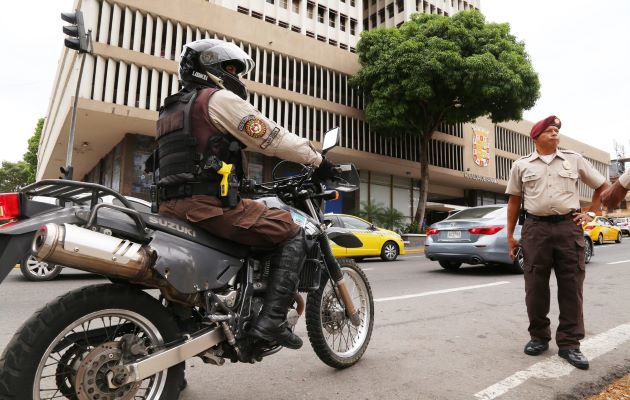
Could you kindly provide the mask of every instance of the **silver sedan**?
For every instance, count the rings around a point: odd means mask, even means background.
[[[512,272],[523,273],[523,259],[521,255],[515,262],[511,259],[508,252],[507,233],[507,205],[489,205],[469,208],[458,212],[441,221],[430,226],[425,243],[425,256],[431,260],[438,261],[441,267],[450,270],[458,269],[464,263],[472,264],[499,265]],[[586,262],[589,262],[593,252],[592,242],[589,237],[585,235],[586,247],[585,245]],[[517,225],[513,236],[519,241],[521,232],[521,225]]]

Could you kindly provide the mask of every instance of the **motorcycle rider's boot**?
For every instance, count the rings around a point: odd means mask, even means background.
[[[266,294],[262,309],[254,325],[249,331],[249,335],[262,340],[276,343],[284,347],[292,349],[300,349],[303,341],[288,328],[286,319],[287,313],[294,301],[294,294],[297,289],[299,281],[299,274],[306,258],[303,234],[301,230],[298,234],[287,242],[271,259],[272,270],[269,280]]]

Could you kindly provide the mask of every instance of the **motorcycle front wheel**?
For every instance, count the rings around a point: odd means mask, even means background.
[[[356,327],[347,317],[344,309],[340,303],[329,278],[322,281],[319,289],[308,294],[306,313],[306,323],[309,340],[313,349],[322,362],[334,368],[341,369],[350,367],[359,361],[367,349],[371,336],[373,327],[374,309],[372,291],[368,280],[365,274],[353,259],[338,259],[348,289],[355,307],[359,310],[360,322]]]
[[[0,398],[30,399],[39,400],[67,398],[73,400],[118,399],[176,400],[184,383],[184,362],[139,382],[124,384],[115,384],[122,373],[119,366],[123,357],[127,354],[122,340],[144,350],[149,354],[157,349],[160,345],[177,339],[179,335],[176,322],[167,310],[155,299],[146,293],[123,285],[104,284],[91,286],[72,291],[47,304],[30,318],[12,338],[0,359]]]

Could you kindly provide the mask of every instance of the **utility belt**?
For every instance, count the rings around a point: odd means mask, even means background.
[[[217,182],[191,182],[187,183],[183,183],[159,186],[158,189],[159,199],[163,201],[180,198],[189,197],[196,195],[205,195],[219,197],[220,195],[220,189]]]
[[[562,215],[539,216],[527,212],[526,214],[526,218],[528,219],[532,219],[532,220],[545,222],[556,223],[563,221],[568,220],[573,218],[573,212],[570,212],[566,214]]]

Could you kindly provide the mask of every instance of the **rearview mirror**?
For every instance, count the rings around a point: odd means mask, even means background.
[[[325,133],[323,141],[322,154],[326,154],[329,150],[333,148],[338,144],[339,138],[339,128],[337,127]]]

